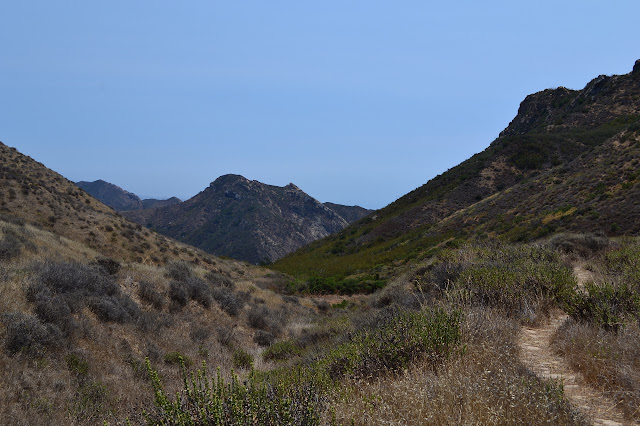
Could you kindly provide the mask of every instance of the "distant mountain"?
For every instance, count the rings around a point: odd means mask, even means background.
[[[104,180],[97,180],[93,182],[86,182],[84,181],[76,182],[76,185],[103,203],[118,211],[123,211],[148,209],[167,206],[179,203],[181,200],[175,197],[164,200],[149,199],[141,200],[138,196]]]
[[[142,199],[142,209],[152,209],[161,207],[165,207],[177,204],[181,202],[180,198],[174,197],[165,200],[151,199]]]
[[[84,181],[76,182],[76,185],[98,200],[118,211],[135,210],[142,209],[142,201],[138,196],[104,180],[97,180],[93,182],[86,182]]]
[[[379,272],[384,265],[397,265],[431,256],[445,246],[456,246],[475,238],[498,238],[514,241],[531,241],[560,232],[599,233],[611,236],[640,234],[640,65],[640,59],[628,75],[598,76],[579,91],[562,87],[546,90],[527,96],[520,106],[517,116],[489,147],[336,235],[332,235],[278,261],[272,267],[294,274],[343,277],[374,271]]]
[[[332,204],[332,208],[316,200],[292,184],[282,187],[269,185],[237,175],[226,175],[218,178],[206,189],[187,201],[171,206],[148,210],[129,211],[122,213],[128,218],[166,235],[195,246],[211,253],[249,261],[253,263],[270,262],[313,241],[341,230],[355,219],[365,216],[371,211],[360,207],[351,207]]]

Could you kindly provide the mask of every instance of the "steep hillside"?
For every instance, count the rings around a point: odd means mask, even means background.
[[[637,141],[640,128],[640,60],[629,75],[599,76],[578,92],[562,88],[546,90],[529,96],[523,101],[515,118],[489,147],[370,216],[357,222],[340,233],[311,245],[277,262],[273,267],[292,273],[343,277],[361,272],[385,269],[385,265],[427,256],[438,246],[446,242],[453,244],[472,237],[497,236],[515,240],[531,240],[562,230],[601,232],[609,235],[638,234],[637,165],[640,158]]]
[[[208,254],[150,231],[137,224],[130,222],[79,188],[72,182],[29,157],[20,153],[15,149],[0,143],[0,219],[11,221],[24,221],[29,224],[79,243],[106,256],[122,260],[161,264],[167,261],[180,259],[211,264],[217,262]]]
[[[7,425],[50,424],[124,424],[127,417],[133,425],[145,423],[143,412],[153,408],[153,394],[143,392],[150,387],[144,360],[164,377],[163,383],[174,388],[180,385],[180,364],[202,363],[205,359],[221,368],[226,377],[233,367],[238,371],[252,365],[254,355],[277,338],[288,339],[302,323],[316,318],[315,303],[293,297],[284,298],[266,289],[285,278],[265,269],[228,259],[220,259],[131,223],[60,175],[14,149],[0,143],[0,365],[0,420]],[[270,365],[267,359],[257,366]],[[287,327],[290,320],[297,327]]]
[[[150,210],[122,213],[131,220],[149,227],[161,233],[217,255],[222,255],[255,263],[273,261],[306,244],[347,227],[349,221],[334,210],[314,199],[292,184],[282,187],[268,185],[236,175],[226,175],[218,178],[205,190],[185,202],[172,206]],[[367,214],[367,209],[335,205],[337,209],[347,215],[349,219]]]
[[[179,203],[180,201],[177,197],[172,197],[166,200],[148,199],[141,200],[138,196],[104,180],[97,180],[93,182],[86,182],[84,181],[76,182],[76,185],[98,200],[110,207],[118,211],[122,211],[148,209],[167,206]]]

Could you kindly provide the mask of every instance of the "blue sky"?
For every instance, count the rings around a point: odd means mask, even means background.
[[[640,56],[639,1],[448,1],[240,1],[49,1],[21,0],[0,5],[0,139],[72,180],[104,179],[145,197],[193,196],[222,174],[234,173],[277,186],[292,182],[317,199],[378,209],[488,146],[515,115],[519,104],[527,94],[561,85],[577,90],[599,74],[626,74]]]

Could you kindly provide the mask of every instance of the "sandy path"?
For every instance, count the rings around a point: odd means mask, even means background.
[[[584,381],[581,374],[574,372],[563,358],[555,354],[551,347],[551,340],[555,332],[567,318],[566,314],[559,312],[553,315],[546,324],[535,328],[523,327],[519,339],[520,352],[523,363],[540,378],[562,380],[566,398],[591,420],[594,425],[626,425],[637,424],[626,421],[622,413],[616,406],[615,402],[604,396],[587,385]],[[590,278],[590,273],[583,268],[579,266],[573,269],[580,285]]]

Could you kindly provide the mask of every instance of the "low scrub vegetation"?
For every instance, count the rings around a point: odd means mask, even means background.
[[[586,380],[598,389],[603,389],[612,400],[617,401],[628,417],[636,422],[640,420],[640,348],[640,274],[638,273],[640,264],[640,245],[637,240],[623,240],[619,246],[604,252],[590,261],[592,280],[585,283],[583,288],[576,292],[567,304],[566,309],[572,318],[559,329],[554,339],[556,350],[568,360],[574,369],[582,373]]]
[[[160,377],[147,360],[147,367],[153,388],[156,411],[144,415],[149,425],[164,424],[207,424],[216,425],[239,424],[280,425],[318,425],[323,402],[315,388],[307,382],[291,380],[283,381],[258,379],[255,374],[250,374],[247,380],[242,381],[237,375],[233,374],[227,383],[218,371],[217,376],[211,377],[205,365],[190,374],[183,365],[182,371],[184,386],[176,399],[172,400],[165,391]]]
[[[558,253],[550,248],[537,245],[523,245],[515,246],[500,245],[496,246],[468,246],[458,250],[448,250],[439,255],[437,261],[427,268],[418,271],[415,281],[416,288],[430,297],[443,297],[454,302],[476,306],[485,306],[499,309],[507,315],[525,321],[534,322],[548,314],[549,309],[556,307],[573,295],[577,283],[571,270],[563,264]]]
[[[395,376],[390,377],[383,375],[372,380],[368,379],[350,380],[345,383],[344,396],[334,398],[324,416],[325,423],[362,425],[375,424],[435,424],[439,425],[470,424],[521,424],[524,419],[531,424],[587,425],[586,421],[565,401],[561,383],[541,380],[531,375],[518,361],[515,339],[520,325],[494,309],[475,308],[467,312],[461,324],[461,339],[458,348],[451,357],[437,369],[425,362],[416,362]]]
[[[555,245],[511,245],[492,243],[444,248],[404,277],[396,279],[371,295],[306,297],[307,290],[295,296],[274,294],[248,275],[234,280],[232,270],[210,272],[193,263],[175,262],[161,268],[95,260],[90,262],[37,260],[27,265],[7,266],[0,276],[4,284],[23,290],[26,310],[2,313],[3,361],[21,364],[26,369],[39,368],[40,385],[15,370],[1,373],[6,383],[26,383],[35,391],[28,397],[15,386],[2,390],[4,399],[17,402],[0,409],[4,418],[32,416],[49,423],[114,423],[222,424],[237,423],[268,424],[475,423],[515,423],[524,417],[535,423],[581,424],[583,420],[564,399],[561,383],[534,378],[517,360],[515,338],[520,323],[538,321],[553,309],[578,307],[581,298],[594,297],[621,319],[607,322],[584,308],[557,344],[573,356],[590,356],[607,345],[625,355],[619,371],[615,352],[602,352],[592,368],[609,374],[591,379],[611,388],[612,395],[631,407],[638,402],[635,395],[635,310],[600,295],[605,281],[632,292],[637,290],[635,245],[595,245],[578,238],[577,246],[589,245],[588,255],[604,279],[579,288],[565,259],[579,259],[584,252]],[[597,334],[576,341],[576,331],[583,328]],[[376,275],[363,275],[359,279],[376,281]],[[278,283],[288,285],[288,279],[278,277]],[[208,372],[204,363],[218,368]],[[586,357],[571,362],[586,364]],[[587,291],[592,284],[601,292]]]

